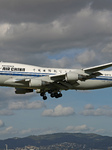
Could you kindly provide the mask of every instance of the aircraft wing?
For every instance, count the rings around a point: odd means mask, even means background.
[[[13,80],[13,82],[18,83],[25,83],[30,81],[32,79],[26,78],[22,78],[24,79],[17,79]]]
[[[112,61],[111,63],[107,63],[105,64],[92,67],[87,68],[80,70],[77,69],[76,71],[72,72],[74,77],[75,77],[75,74],[77,74],[81,77],[76,80],[74,79],[74,83],[73,80],[69,82],[70,81],[66,82],[65,83],[66,77],[69,73],[70,72],[66,73],[65,73],[57,75],[51,75],[50,78],[52,80],[56,83],[56,82],[61,85],[65,86],[67,86],[65,85],[70,86],[72,83],[73,81],[74,85],[75,83],[76,85],[78,80],[84,81],[98,76],[102,75],[100,71],[99,73],[100,70],[105,69],[112,66]],[[71,84],[69,85],[66,84]]]
[[[105,64],[92,67],[83,69],[86,73],[93,73],[99,71],[103,69],[105,69],[112,66],[112,61],[111,63],[107,63]]]
[[[52,75],[49,76],[51,80],[58,81],[65,79],[65,73],[62,74]]]
[[[19,78],[15,79],[17,78],[11,78],[5,81],[6,85],[7,84],[19,83],[22,84],[26,84],[30,82],[30,79],[29,78],[17,79]]]
[[[76,86],[80,83],[77,81],[84,81],[101,75],[101,74],[100,70],[105,69],[112,66],[112,62],[110,63],[109,63],[101,65],[96,66],[83,69],[76,69],[73,71],[62,73],[63,74],[50,75],[38,78],[11,78],[5,81],[5,83],[10,84],[16,83],[25,84],[27,85],[29,82],[33,82],[34,83],[38,81],[36,80],[41,80],[42,82],[42,86],[47,89],[65,89],[65,90],[74,88],[74,86]]]

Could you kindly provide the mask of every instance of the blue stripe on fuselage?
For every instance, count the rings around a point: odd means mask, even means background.
[[[51,73],[50,74],[48,73],[41,73],[27,72],[12,72],[4,71],[0,71],[0,75],[4,75],[13,76],[24,76],[37,77],[45,76],[50,75],[55,75]]]
[[[92,78],[89,80],[103,80],[112,81],[112,78],[108,78],[104,77],[105,78],[100,77],[102,78],[98,77],[96,78]]]
[[[24,76],[35,77],[39,77],[51,75],[54,75],[54,73],[44,73],[30,72],[16,72],[4,71],[0,71],[0,75],[14,76]],[[89,79],[92,80],[105,80],[112,81],[112,77],[108,76],[100,76],[98,77]]]

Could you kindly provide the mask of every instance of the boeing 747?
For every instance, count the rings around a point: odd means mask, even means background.
[[[15,89],[15,93],[18,94],[24,94],[32,92],[35,90],[37,94],[38,92],[43,97],[43,101],[47,99],[46,93],[48,92],[53,99],[53,97],[57,98],[62,97],[62,93],[60,92],[63,90],[70,90],[68,89],[75,90],[88,90],[104,88],[108,87],[112,87],[112,71],[100,71],[102,70],[112,66],[112,62],[110,63],[105,64],[87,68],[81,69],[69,69],[51,68],[47,68],[36,66],[22,64],[16,63],[0,62],[0,86],[14,87]]]

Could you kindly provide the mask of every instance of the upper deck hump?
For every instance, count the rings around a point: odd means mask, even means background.
[[[33,72],[48,73],[58,74],[65,73],[70,71],[74,71],[77,69],[70,69],[56,68],[41,67],[39,66],[32,65],[17,63],[3,62],[0,63],[0,64],[3,71],[19,71],[23,72],[21,71],[26,72]]]

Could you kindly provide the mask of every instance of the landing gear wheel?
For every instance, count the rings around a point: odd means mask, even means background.
[[[54,93],[51,93],[51,97],[53,98],[54,97]]]
[[[60,97],[58,95],[58,93],[54,93],[55,98],[56,98]]]
[[[43,98],[43,100],[47,100],[47,96],[44,95]]]
[[[39,94],[41,95],[39,96],[44,96],[46,94],[43,92]]]
[[[60,93],[59,92],[58,97],[62,97],[62,93]]]
[[[62,93],[60,91],[58,92],[52,92],[50,96],[53,98],[56,97],[54,98],[58,98],[62,97]]]

